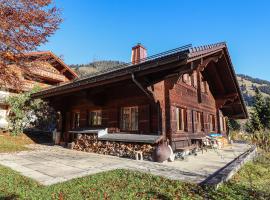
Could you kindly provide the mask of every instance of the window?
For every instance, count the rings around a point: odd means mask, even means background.
[[[206,94],[207,92],[207,82],[202,80],[201,83],[201,92]]]
[[[226,131],[226,122],[224,117],[220,117],[220,130],[221,132]]]
[[[74,128],[78,128],[80,125],[80,113],[78,112],[74,113],[73,114],[73,122],[72,127]]]
[[[215,116],[211,114],[209,116],[209,123],[210,127],[209,125],[209,131],[215,131]]]
[[[196,88],[197,88],[197,73],[195,70],[191,76],[191,85]]]
[[[187,131],[187,110],[183,108],[176,108],[176,112],[177,126],[177,130],[182,131]]]
[[[189,74],[183,74],[183,82],[189,85],[191,85],[191,78]]]
[[[94,111],[90,111],[89,114],[89,125],[93,126],[97,126],[102,124],[102,114],[101,110],[96,110]]]
[[[197,110],[196,114],[197,128],[197,132],[205,131],[204,130],[204,126],[203,113],[202,112],[198,112]]]
[[[136,106],[132,107],[125,107],[121,108],[121,129],[127,131],[137,131],[138,129],[138,107]]]

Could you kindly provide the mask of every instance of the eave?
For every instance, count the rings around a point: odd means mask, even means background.
[[[149,57],[138,64],[134,65],[130,64],[123,65],[82,78],[69,83],[65,83],[59,86],[54,86],[41,91],[32,95],[35,98],[49,98],[55,96],[67,94],[77,91],[127,80],[131,80],[134,75],[138,78],[143,77],[151,78],[151,84],[163,80],[172,75],[179,75],[197,69],[203,70],[207,79],[208,77],[211,87],[211,91],[217,103],[217,107],[223,111],[225,115],[234,118],[247,118],[248,114],[236,77],[228,51],[227,47],[225,43],[217,43],[217,44],[191,48],[190,46],[186,46]],[[224,75],[223,80],[218,78],[220,77],[215,75],[221,72],[218,70],[224,70]],[[233,93],[237,94],[234,98],[229,96]]]

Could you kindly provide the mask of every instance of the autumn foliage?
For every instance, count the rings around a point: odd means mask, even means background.
[[[16,73],[9,69],[9,65],[13,64],[20,65],[20,67],[23,67],[23,62],[25,62],[25,59],[21,59],[24,53],[35,50],[38,46],[46,42],[47,42],[48,37],[52,35],[57,29],[62,20],[60,16],[60,11],[56,7],[52,5],[52,0],[0,0],[0,66],[0,70],[1,84],[14,84],[16,77]]]

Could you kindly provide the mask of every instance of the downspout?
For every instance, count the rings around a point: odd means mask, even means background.
[[[148,98],[152,101],[153,100],[155,100],[149,93],[148,91],[144,89],[142,85],[137,81],[133,73],[131,74],[132,80],[139,89],[145,93]],[[158,135],[160,135],[160,124],[159,120],[160,110],[159,103],[157,107],[157,113],[158,117],[157,121],[158,119],[158,128],[157,126]]]
[[[153,97],[147,92],[149,91],[146,91],[143,87],[135,78],[134,74],[132,72],[131,77],[132,75],[132,81],[146,94],[149,99],[153,100]]]

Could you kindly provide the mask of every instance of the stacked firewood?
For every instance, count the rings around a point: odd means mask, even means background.
[[[146,144],[130,143],[118,142],[100,141],[98,140],[98,136],[93,134],[92,135],[88,135],[84,134],[85,135],[79,135],[75,141],[75,145],[74,145],[73,149],[81,151],[90,152],[107,155],[111,155],[115,156],[128,158],[135,159],[135,156],[136,152],[142,152],[144,161],[145,160],[151,160],[152,154],[154,148],[152,145]]]

